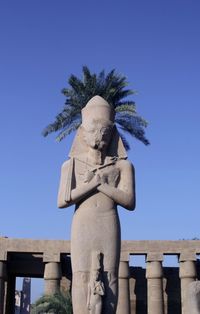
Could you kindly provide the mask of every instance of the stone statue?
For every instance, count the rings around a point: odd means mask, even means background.
[[[63,163],[61,174],[61,178],[58,199],[58,207],[62,208],[75,204],[75,212],[73,218],[71,234],[71,253],[73,277],[72,290],[73,314],[84,314],[95,313],[112,314],[116,313],[117,302],[118,298],[118,272],[120,253],[120,226],[117,209],[117,205],[122,206],[129,210],[133,210],[135,206],[134,168],[127,160],[127,156],[122,141],[114,124],[114,110],[101,96],[94,96],[82,110],[82,123],[78,130],[69,155],[70,159]],[[99,262],[101,265],[95,268],[92,261],[94,252],[100,252],[101,259]],[[98,292],[92,297],[95,288]]]

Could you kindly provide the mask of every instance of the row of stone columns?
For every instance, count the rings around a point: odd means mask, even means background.
[[[163,277],[163,271],[162,264],[163,256],[158,254],[148,254],[147,256],[146,279],[147,277],[148,302],[147,300],[148,308],[148,314],[164,314],[164,300]],[[181,286],[181,304],[182,314],[186,314],[191,313],[191,310],[189,302],[189,284],[195,280],[197,275],[196,272],[196,254],[191,252],[184,252],[180,254],[179,261],[179,275]]]
[[[163,286],[163,281],[162,260],[163,258],[161,254],[156,254],[150,253],[152,254],[148,254],[146,262],[146,272],[148,295],[148,314],[164,314]],[[128,256],[124,257],[125,256],[121,257],[119,268],[119,292],[120,290],[118,301],[117,314],[131,314],[130,299],[130,292],[129,281],[130,277],[129,270],[129,265]]]
[[[162,263],[163,259],[163,254],[157,253],[148,253],[146,259],[146,268],[147,290],[147,300],[148,314],[165,314],[164,303],[163,271]],[[195,280],[197,275],[196,272],[196,254],[191,252],[180,253],[179,261],[180,265],[179,270],[179,274],[181,285],[181,302],[182,314],[186,314],[191,313],[191,309],[188,303],[189,294],[188,287],[189,289],[189,284]],[[117,314],[131,314],[130,302],[129,271],[129,264],[127,256],[126,258],[121,258],[119,269],[119,291],[120,291],[118,303]]]
[[[148,314],[164,314],[163,268],[162,267],[163,255],[156,253],[148,253],[146,260],[147,297]],[[180,253],[179,263],[180,261],[180,266],[179,270],[181,285],[181,292],[182,314],[188,314],[188,287],[190,283],[196,279],[196,267],[195,263],[196,259],[196,255],[191,252]],[[119,268],[119,291],[120,291],[117,310],[117,314],[131,314],[130,301],[130,292],[129,281],[130,277],[129,272],[129,254],[127,253],[121,257]],[[45,264],[44,274],[45,286],[45,293],[50,295],[56,293],[60,288],[60,282],[62,275],[60,260],[60,256],[55,255],[52,257],[44,255],[43,260]],[[0,314],[4,313],[3,304],[4,306],[5,284],[7,278],[6,261],[0,261]]]

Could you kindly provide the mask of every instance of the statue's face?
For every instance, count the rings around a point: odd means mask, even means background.
[[[84,126],[84,139],[88,146],[92,148],[100,151],[104,151],[107,147],[110,141],[112,134],[113,125],[111,122],[104,120],[93,120],[91,124],[87,126]]]

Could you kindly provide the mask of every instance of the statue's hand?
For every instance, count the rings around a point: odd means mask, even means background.
[[[108,177],[106,173],[103,173],[101,177],[101,183],[103,184],[108,183]]]
[[[102,179],[100,173],[95,173],[97,174],[93,173],[95,172],[89,171],[87,172],[86,172],[84,181],[85,183],[89,183],[91,181],[95,181],[97,185],[99,185],[103,183],[107,183],[105,181],[105,179]]]
[[[114,168],[109,171],[103,172],[100,174],[101,178],[101,183],[103,184],[107,184],[111,186],[116,187],[118,185],[120,177],[120,172],[118,168]]]
[[[99,173],[97,173],[94,178],[95,178],[97,185],[100,185],[102,182],[101,175],[100,177]]]

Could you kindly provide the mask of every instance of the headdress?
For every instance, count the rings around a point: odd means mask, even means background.
[[[70,151],[69,157],[77,157],[86,152],[87,146],[86,148],[85,142],[83,136],[83,130],[82,126],[85,127],[91,124],[93,120],[100,120],[109,121],[114,123],[114,119],[115,115],[114,109],[106,100],[99,96],[94,96],[86,105],[82,110],[82,123],[77,132]],[[112,137],[107,151],[107,156],[123,158],[127,158],[126,150],[125,149],[116,127],[114,125]]]
[[[90,124],[92,120],[97,119],[101,119],[108,120],[114,123],[115,113],[113,106],[108,103],[105,99],[97,95],[90,99],[88,103],[86,105],[82,110],[82,124],[83,126],[87,126],[87,124]]]

